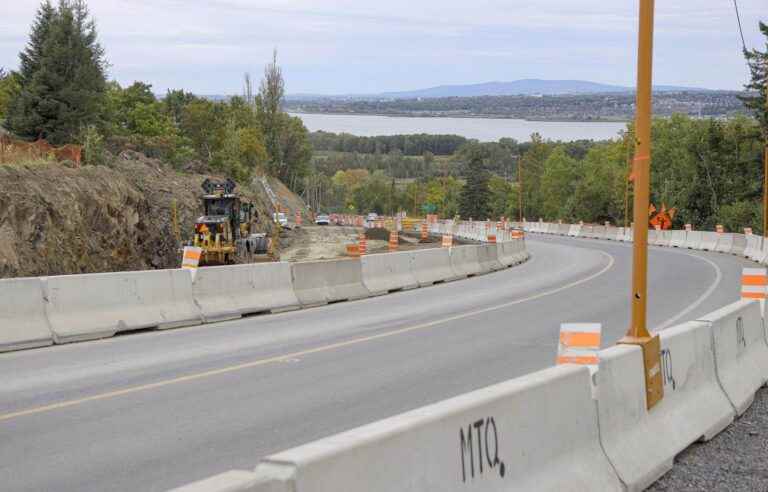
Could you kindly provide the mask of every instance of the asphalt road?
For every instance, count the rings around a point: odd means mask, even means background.
[[[554,362],[560,322],[602,322],[605,346],[617,341],[628,327],[631,250],[627,244],[549,237],[528,240],[531,260],[522,266],[481,277],[355,302],[171,331],[138,333],[111,339],[0,355],[0,488],[4,491],[141,491],[164,490],[234,468],[253,468],[261,456],[549,366]],[[752,263],[727,255],[653,248],[650,254],[649,324],[658,329],[705,314],[738,298],[741,267]]]

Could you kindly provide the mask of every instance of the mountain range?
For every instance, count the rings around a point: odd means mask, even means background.
[[[421,89],[407,91],[387,92],[377,94],[341,95],[333,96],[313,94],[296,94],[288,95],[288,99],[296,100],[325,98],[330,99],[402,99],[425,98],[489,96],[510,95],[553,95],[576,94],[615,93],[625,93],[634,91],[633,87],[613,85],[580,80],[561,80],[522,79],[513,81],[503,82],[497,81],[473,84],[455,85],[444,85]],[[656,92],[706,92],[710,89],[680,86],[658,85],[653,87]]]

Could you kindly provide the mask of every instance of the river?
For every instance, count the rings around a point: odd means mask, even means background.
[[[537,132],[545,139],[567,141],[583,139],[601,140],[617,137],[619,131],[625,129],[626,123],[610,122],[571,122],[531,121],[515,119],[431,117],[396,117],[368,115],[304,114],[291,114],[299,116],[310,131],[324,131],[336,133],[347,133],[360,136],[367,136],[422,133],[431,134],[454,134],[482,141],[495,141],[505,137],[513,138],[519,141],[529,141],[532,133]]]

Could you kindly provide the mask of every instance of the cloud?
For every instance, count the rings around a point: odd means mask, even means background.
[[[452,0],[191,0],[92,0],[88,1],[112,66],[112,76],[124,84],[140,78],[154,84],[157,90],[180,86],[201,93],[224,93],[240,91],[242,72],[260,73],[274,46],[278,48],[290,92],[316,92],[335,93],[387,91],[451,83],[465,83],[528,77],[549,78],[582,78],[608,83],[633,84],[638,2],[607,2],[603,0],[476,0],[472,2]],[[746,77],[732,4],[721,0],[669,0],[656,3],[656,82],[738,89]],[[4,14],[0,19],[0,66],[16,66],[37,6],[32,0],[4,4]],[[764,14],[764,0],[739,0],[747,41],[754,46],[762,42],[757,31],[758,14]]]

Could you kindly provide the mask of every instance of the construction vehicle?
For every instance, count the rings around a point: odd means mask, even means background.
[[[202,199],[203,215],[196,220],[193,246],[203,249],[199,265],[221,265],[269,260],[266,257],[269,246],[269,241],[265,234],[255,233],[255,225],[259,219],[254,205],[242,199],[235,193],[236,183],[230,179],[222,182],[206,179],[201,186],[204,192]]]

